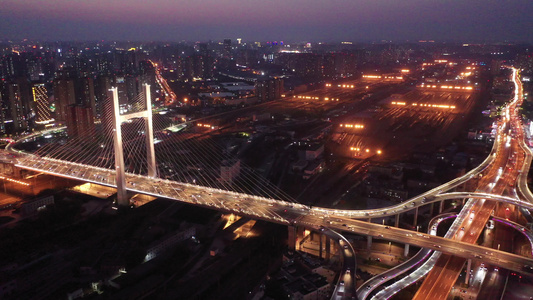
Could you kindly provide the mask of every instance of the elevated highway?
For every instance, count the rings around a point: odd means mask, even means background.
[[[521,200],[517,197],[504,196],[499,193],[479,192],[448,192],[486,172],[495,172],[489,168],[499,160],[504,152],[500,149],[506,148],[505,139],[498,136],[489,155],[481,164],[464,175],[427,192],[399,204],[379,209],[365,210],[342,210],[307,206],[301,204],[240,193],[145,176],[126,173],[126,188],[133,192],[172,199],[195,205],[201,206],[285,225],[315,228],[323,226],[342,231],[347,231],[436,250],[459,257],[479,259],[495,265],[519,272],[533,273],[533,260],[528,258],[446,238],[425,235],[408,230],[379,225],[353,219],[370,219],[397,215],[416,209],[421,206],[436,202],[453,199],[485,199],[517,205],[529,210],[533,209],[533,195],[527,187],[527,168],[531,162],[531,150],[522,142],[518,145],[526,155],[518,176],[506,180],[516,182],[520,195],[526,200]],[[13,148],[16,144],[32,138],[32,134],[9,144],[2,156],[4,161],[10,160],[16,167],[33,171],[112,187],[116,187],[116,172],[112,170],[39,156],[22,152]],[[510,129],[505,124],[500,126],[500,133]],[[510,117],[506,116],[508,122]]]

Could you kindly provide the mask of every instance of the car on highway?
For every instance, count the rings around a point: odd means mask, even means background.
[[[524,270],[528,272],[533,272],[533,267],[529,265],[524,265],[523,267],[523,271]]]

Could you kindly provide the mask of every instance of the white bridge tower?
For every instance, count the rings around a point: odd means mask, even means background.
[[[114,131],[115,170],[116,170],[117,201],[119,206],[129,206],[129,200],[127,196],[124,158],[122,138],[121,125],[124,121],[135,118],[143,118],[145,121],[146,147],[147,155],[148,177],[157,177],[155,158],[152,115],[152,108],[150,90],[150,85],[144,83],[143,89],[146,107],[146,110],[138,112],[129,113],[122,115],[120,113],[118,93],[118,89],[115,87],[110,90],[112,92]]]

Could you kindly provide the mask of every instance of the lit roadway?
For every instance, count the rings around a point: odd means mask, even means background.
[[[478,190],[490,192],[501,196],[510,187],[514,191],[518,178],[519,173],[523,170],[525,155],[521,150],[518,141],[522,136],[522,128],[517,113],[517,107],[522,101],[522,91],[519,85],[519,78],[516,69],[512,69],[513,73],[512,78],[515,84],[515,95],[512,101],[502,111],[502,117],[498,125],[498,133],[496,139],[499,143],[494,161],[478,184]],[[441,256],[427,276],[413,299],[446,299],[451,289],[461,272],[466,259],[448,253]],[[476,201],[471,209],[463,208],[462,213],[467,212],[466,216],[461,219],[461,229],[455,231],[453,238],[462,242],[475,244],[492,212],[496,207],[496,202],[483,199]],[[476,258],[488,261],[487,257],[491,255],[492,251],[484,255],[476,255]],[[515,167],[518,163],[520,170]],[[525,268],[529,268],[528,263]]]
[[[425,261],[434,250],[427,248],[422,248],[412,257],[406,261],[384,272],[373,277],[365,282],[357,290],[357,296],[359,300],[365,300],[375,289],[389,281],[405,273]],[[437,235],[437,229],[441,222],[449,218],[457,216],[453,213],[446,213],[433,218],[429,223],[428,233],[431,235]]]
[[[388,286],[376,294],[372,299],[388,299],[403,289],[417,281],[431,271],[442,254],[443,253],[439,251],[435,251],[428,260],[423,263],[422,265],[406,276],[399,280],[395,281],[392,285]],[[472,208],[475,201],[473,200],[468,200],[464,207],[465,209],[461,211],[443,238],[450,239],[453,237],[455,231],[460,228],[461,220],[467,215],[467,211]]]
[[[315,207],[311,208],[305,205],[183,183],[133,174],[126,174],[127,190],[135,192],[173,199],[222,211],[234,213],[281,224],[312,227],[321,225],[346,231],[348,225],[351,232],[377,237],[381,234],[386,235],[388,240],[429,248],[462,257],[469,258],[483,256],[483,261],[519,272],[524,272],[524,265],[533,266],[532,259],[446,238],[434,237],[422,234],[418,235],[409,230],[393,228],[361,221],[348,219],[347,217],[365,219],[395,215],[412,210],[420,206],[433,202],[461,197],[493,199],[519,205],[528,209],[533,209],[533,204],[528,201],[522,201],[514,197],[505,197],[492,193],[483,195],[478,193],[444,193],[484,172],[483,182],[498,172],[493,166],[498,163],[507,168],[506,159],[500,152],[510,153],[507,145],[511,140],[512,148],[517,148],[510,134],[521,134],[509,132],[509,138],[501,136],[501,132],[508,130],[507,125],[501,125],[500,134],[495,142],[491,153],[483,163],[466,174],[458,178],[416,197],[397,205],[379,209],[367,210],[340,210]],[[16,142],[6,146],[7,155],[15,156],[10,160],[17,160],[16,166],[21,168],[108,186],[115,187],[115,171],[27,154],[13,149]],[[517,181],[520,182],[526,172],[518,175],[500,175],[507,186]],[[523,186],[518,185],[521,194],[530,194],[524,197],[529,201],[532,197],[522,179]],[[326,223],[328,218],[342,220],[342,224],[335,221],[330,224]],[[516,111],[512,107],[508,113],[514,117]],[[31,136],[21,137],[19,142],[31,138]],[[520,157],[521,161],[529,162],[524,157]],[[486,253],[494,253],[491,255],[483,255]],[[506,121],[511,117],[506,116]]]
[[[496,217],[492,217],[493,220],[511,227],[522,233],[529,241],[532,251],[531,255],[533,256],[533,232],[526,227],[519,224],[502,218]]]
[[[151,61],[150,62],[154,67],[156,78],[156,80],[162,89],[165,94],[165,104],[167,105],[174,104],[177,99],[177,96],[169,86],[165,78],[162,76],[158,67],[158,64]]]
[[[331,298],[332,300],[349,299],[353,299],[352,297],[356,295],[356,284],[355,280],[356,270],[357,269],[355,251],[351,243],[346,238],[336,231],[321,226],[319,229],[322,233],[336,241],[340,248],[340,252],[342,260],[343,266],[341,271]]]
[[[188,203],[286,225],[296,225],[314,228],[320,225],[343,231],[350,231],[358,234],[369,235],[379,238],[379,234],[387,236],[387,240],[404,243],[408,241],[411,245],[433,249],[467,258],[472,258],[476,255],[482,255],[490,251],[495,254],[482,259],[494,265],[521,272],[524,265],[533,265],[533,259],[528,258],[480,246],[414,232],[410,230],[390,227],[358,220],[323,213],[321,208],[310,208],[305,205],[221,190],[145,176],[127,174],[127,186],[130,191],[178,200]],[[115,187],[114,170],[94,167],[30,155],[20,158],[17,166],[26,169],[79,180]],[[380,213],[371,213],[377,217]]]
[[[514,117],[516,129],[509,130],[508,134],[514,139],[518,140],[520,150],[515,142],[511,148],[511,139],[502,133],[508,127],[500,125],[500,131],[493,150],[504,146],[499,156],[501,163],[495,163],[493,170],[497,174],[486,174],[481,186],[491,189],[495,188],[497,182],[503,175],[503,183],[512,189],[508,192],[514,197],[507,197],[509,201],[517,196],[515,184],[520,194],[530,202],[532,198],[526,183],[527,175],[531,161],[531,151],[524,143],[519,119]],[[451,272],[447,272],[445,268],[448,263],[451,267],[462,268],[464,261],[450,263],[448,258],[435,267],[440,256],[440,252],[436,252],[431,258],[413,273],[390,286],[376,295],[375,299],[387,299],[409,285],[417,281],[431,270],[435,269],[431,284],[438,281],[438,287],[430,284],[430,288],[417,295],[422,298],[447,298],[450,282],[452,285],[456,276]],[[471,240],[477,238],[479,226],[483,227],[486,221],[478,220],[479,217],[485,218],[489,213],[478,209],[478,213],[471,213],[475,210],[474,203],[471,199],[465,207],[456,221],[465,222],[461,226],[461,230],[451,227],[447,234],[451,234],[455,238],[464,238],[465,236]],[[436,197],[444,196],[449,199],[454,198],[466,198],[470,197],[480,199],[481,205],[487,199],[499,200],[500,196],[481,193],[447,193]],[[517,85],[516,96],[513,102],[521,99],[521,92],[520,81],[514,80]],[[530,238],[531,232],[514,225]],[[511,120],[508,108],[504,115],[506,122]],[[530,268],[524,265],[521,271],[530,272]],[[480,252],[478,259],[488,261]],[[503,174],[503,167],[509,167],[504,170],[515,174]],[[486,255],[492,256],[494,251],[486,251]],[[514,152],[503,151],[510,147]],[[517,165],[522,166],[520,170],[515,170]],[[504,164],[509,157],[509,166]],[[519,199],[517,204],[525,203]],[[475,222],[476,226],[469,226],[470,224]],[[516,179],[516,171],[520,173]],[[499,170],[498,166],[502,166],[502,171]],[[486,201],[489,206],[491,201]]]

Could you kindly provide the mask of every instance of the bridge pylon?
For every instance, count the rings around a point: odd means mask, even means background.
[[[155,155],[152,115],[152,107],[150,89],[150,85],[144,84],[143,89],[146,107],[146,110],[132,113],[120,114],[118,90],[115,86],[109,90],[112,94],[113,121],[114,129],[113,131],[114,135],[115,167],[116,173],[117,201],[119,206],[129,206],[129,200],[127,196],[124,158],[121,127],[122,122],[130,119],[142,117],[145,121],[145,126],[148,174],[149,177],[157,177]]]

